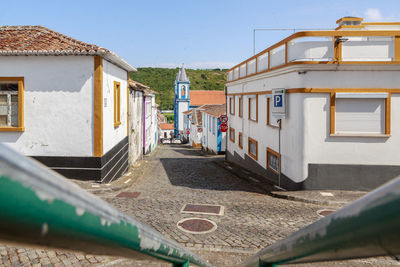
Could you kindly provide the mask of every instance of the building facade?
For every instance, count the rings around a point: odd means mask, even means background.
[[[182,136],[183,132],[184,124],[184,115],[183,113],[189,110],[190,104],[189,91],[190,83],[189,79],[186,74],[184,67],[182,66],[177,75],[175,82],[175,87],[174,92],[175,90],[174,107],[174,131],[175,137]]]
[[[114,53],[106,49],[79,41],[41,26],[6,26],[0,28],[0,141],[27,156],[33,157],[63,175],[77,179],[86,179],[104,182],[110,181],[121,175],[128,167],[128,82],[128,72],[136,70]]]
[[[130,80],[129,83],[130,88],[129,109],[129,160],[130,164],[134,164],[138,160],[142,158],[143,152],[143,118],[144,120],[143,112],[143,108],[144,90],[149,87],[135,81]]]
[[[288,189],[344,189],[367,190],[374,188],[400,174],[400,158],[397,151],[400,144],[400,23],[363,23],[361,18],[346,17],[336,21],[339,25],[337,29],[332,31],[314,31],[298,32],[239,64],[228,71],[227,94],[229,125],[227,148],[227,159],[263,176],[267,180]],[[286,100],[286,113],[280,124],[273,112],[278,104],[271,98],[274,89],[284,89]]]
[[[221,105],[217,105],[210,107],[201,110],[202,120],[202,132],[201,145],[202,149],[210,153],[215,154],[220,154],[226,152],[226,132],[222,132],[220,128],[221,123],[220,116],[226,115],[226,103]]]

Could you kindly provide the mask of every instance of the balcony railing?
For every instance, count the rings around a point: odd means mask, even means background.
[[[329,64],[370,64],[375,63],[400,64],[400,31],[321,31],[299,32],[294,34],[230,69],[227,73],[227,78],[228,82],[234,81],[293,64],[313,64],[317,62]]]

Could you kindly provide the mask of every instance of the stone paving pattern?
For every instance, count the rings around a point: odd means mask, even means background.
[[[159,146],[157,151],[143,161],[138,168],[131,168],[129,174],[119,180],[117,187],[106,185],[92,185],[88,182],[77,182],[84,188],[91,191],[126,213],[151,226],[164,235],[187,247],[217,266],[234,266],[260,249],[319,219],[317,212],[327,206],[275,198],[265,194],[265,190],[238,177],[216,163],[223,161],[223,156],[205,156],[197,150],[181,145]],[[0,245],[1,258],[0,265],[5,266],[86,266],[90,265],[105,266],[171,266],[164,263],[131,260],[122,258],[86,255],[79,253],[38,249],[27,249]],[[176,225],[181,219],[193,217],[210,219],[217,224],[217,229],[213,232],[205,234],[192,234],[179,230]],[[398,263],[388,258],[374,258],[376,259],[299,265],[300,266],[392,266]],[[211,204],[224,206],[223,216],[181,213],[181,209],[186,204]],[[116,197],[122,192],[141,192],[137,198]]]

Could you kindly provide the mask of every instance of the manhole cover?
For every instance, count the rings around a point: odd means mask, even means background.
[[[218,205],[198,204],[185,204],[181,211],[183,213],[195,213],[199,214],[216,215],[223,215],[224,210],[223,206]]]
[[[317,211],[317,214],[321,216],[322,217],[324,217],[336,211],[334,210],[328,209],[325,209]]]
[[[207,219],[197,218],[187,218],[182,220],[181,220],[177,223],[177,227],[182,231],[194,234],[203,234],[212,232],[212,231],[216,230],[217,226],[215,222],[212,221]]]
[[[115,197],[133,198],[137,198],[140,194],[140,192],[122,192]]]

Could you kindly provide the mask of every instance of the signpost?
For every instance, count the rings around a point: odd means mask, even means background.
[[[227,124],[225,123],[221,123],[219,127],[220,131],[223,132],[227,132],[228,128]]]
[[[279,155],[281,155],[281,131],[282,119],[286,119],[286,102],[285,89],[273,89],[272,92],[272,102],[273,100],[272,109],[272,116],[276,119],[279,124],[279,128],[278,151]],[[281,172],[281,166],[279,166],[278,175],[278,185],[280,188]]]

